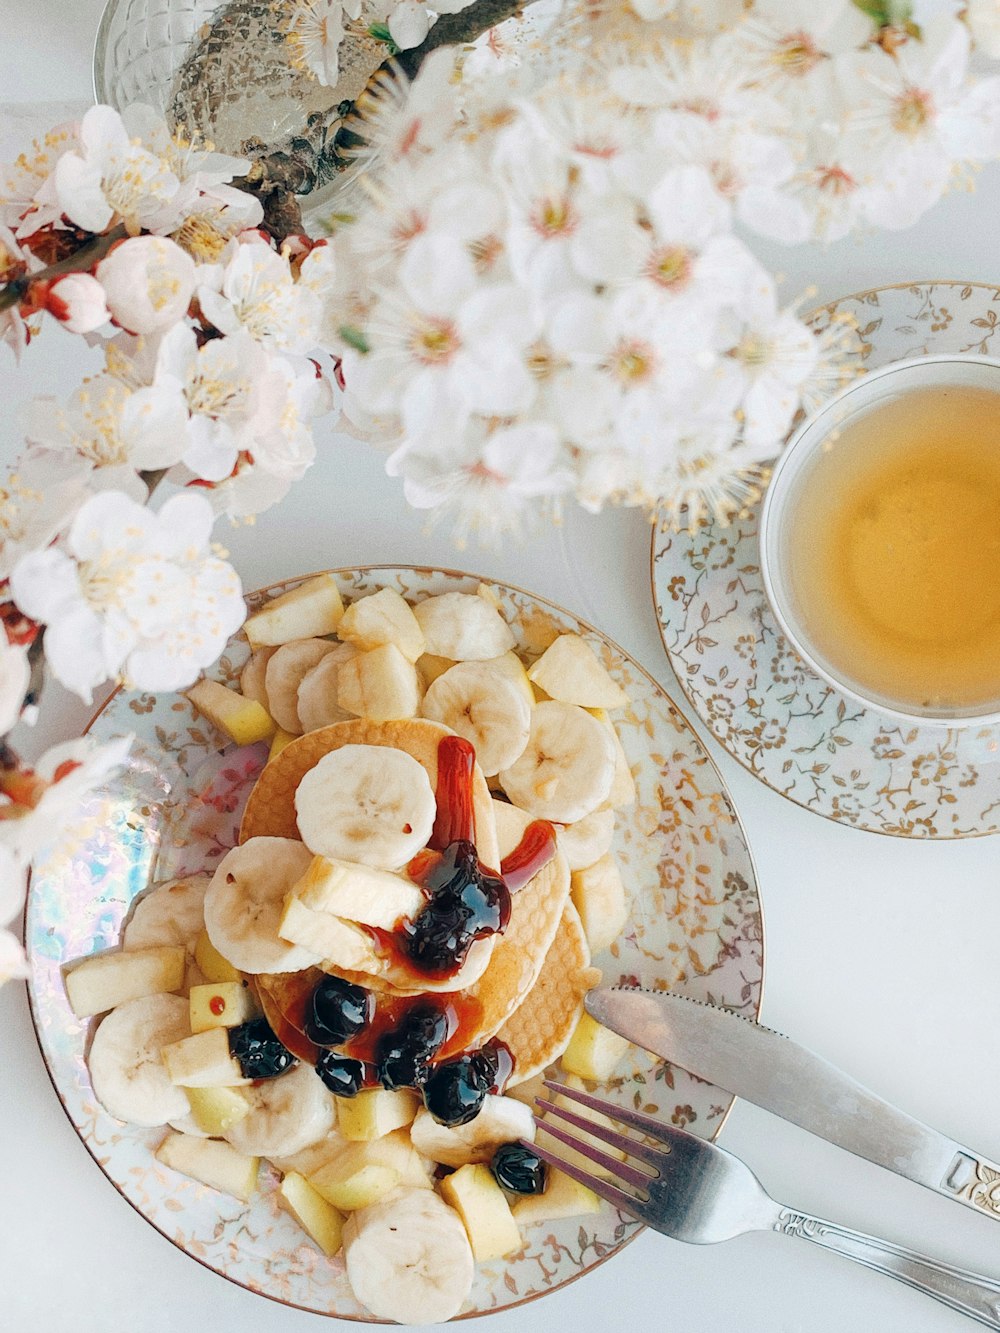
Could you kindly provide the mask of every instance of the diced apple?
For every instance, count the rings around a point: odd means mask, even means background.
[[[536,701],[534,691],[526,669],[521,659],[515,651],[512,650],[495,658],[489,659],[483,664],[496,673],[509,680],[516,686],[529,706],[533,707]]]
[[[201,715],[231,740],[240,745],[248,745],[272,738],[276,725],[265,707],[214,680],[203,679],[187,691],[187,697]]]
[[[417,1097],[408,1090],[369,1089],[358,1093],[354,1098],[337,1098],[338,1126],[345,1138],[354,1141],[369,1141],[377,1139],[412,1122],[417,1112],[419,1104]]]
[[[298,738],[296,734],[285,730],[280,727],[276,727],[273,737],[272,736],[268,757],[269,761],[273,759],[294,740]]]
[[[340,1212],[318,1193],[305,1177],[294,1171],[284,1176],[279,1189],[279,1196],[283,1205],[327,1256],[331,1257],[338,1253],[342,1247],[343,1218]]]
[[[337,1207],[349,1212],[366,1205],[397,1186],[415,1188],[431,1188],[431,1180],[421,1158],[410,1143],[405,1128],[400,1128],[374,1141],[348,1143],[328,1162],[309,1174],[309,1179],[319,1193]]]
[[[501,859],[506,858],[518,845],[529,824],[533,822],[534,816],[508,802],[493,798],[492,803],[496,827],[498,846]]]
[[[310,910],[327,913],[369,926],[392,930],[402,918],[412,918],[420,912],[425,904],[424,896],[419,887],[404,876],[362,865],[315,856],[302,879],[293,886],[292,895]]]
[[[294,589],[273,599],[245,621],[244,630],[252,647],[282,645],[294,639],[326,636],[335,632],[344,613],[343,601],[332,574],[321,574],[304,582]]]
[[[249,1100],[239,1087],[214,1087],[210,1088],[186,1087],[184,1090],[190,1104],[192,1118],[198,1129],[213,1137],[224,1136],[228,1129],[246,1117],[252,1108]]]
[[[549,1167],[547,1171],[547,1185],[543,1193],[538,1195],[525,1195],[514,1203],[512,1213],[519,1227],[536,1222],[558,1220],[564,1218],[600,1212],[601,1201],[598,1195],[563,1172]]]
[[[241,974],[212,944],[206,930],[201,930],[195,945],[195,962],[206,980],[210,982],[240,982]]]
[[[307,907],[294,895],[287,898],[277,931],[281,938],[308,950],[320,958],[327,960],[334,966],[349,971],[379,972],[379,961],[370,936],[356,925],[329,913],[314,911]]]
[[[582,870],[574,871],[571,876],[571,897],[580,917],[591,953],[596,953],[611,945],[621,933],[628,919],[628,909],[623,881],[615,858],[611,853],[607,853],[592,865]]]
[[[425,690],[442,674],[456,664],[454,659],[427,653],[417,659],[416,666],[422,684]]]
[[[445,1178],[440,1185],[440,1194],[459,1214],[465,1227],[476,1262],[499,1258],[519,1251],[523,1244],[519,1229],[505,1195],[486,1165],[467,1164]]]
[[[625,1038],[598,1023],[588,1014],[584,1012],[561,1059],[563,1069],[582,1078],[604,1083],[611,1077],[630,1044]]]
[[[347,711],[359,717],[376,721],[400,720],[416,716],[422,695],[416,668],[393,643],[368,651],[359,653],[341,666],[338,676],[338,704]]]
[[[258,1012],[252,993],[244,982],[220,982],[192,986],[189,995],[191,1032],[195,1034],[217,1027],[232,1028],[248,1021]]]
[[[338,635],[343,641],[353,643],[359,650],[368,651],[392,643],[413,663],[423,654],[425,645],[424,635],[408,603],[392,588],[383,588],[376,593],[360,598],[347,608],[338,628]]]
[[[251,1080],[243,1077],[239,1064],[230,1052],[228,1030],[221,1028],[214,1028],[162,1047],[161,1055],[171,1082],[178,1086],[200,1088],[234,1087],[248,1084]]]
[[[590,645],[577,634],[563,634],[558,636],[528,671],[529,679],[540,686],[553,699],[587,708],[619,708],[628,704],[628,697],[607,672]]]
[[[370,1163],[356,1164],[338,1158],[313,1176],[311,1182],[318,1193],[331,1205],[344,1212],[351,1212],[366,1207],[384,1197],[400,1184],[399,1173],[393,1168],[382,1164]]]
[[[256,1191],[259,1162],[259,1157],[245,1157],[224,1141],[170,1132],[156,1151],[155,1156],[163,1164],[216,1189],[248,1202]]]
[[[154,946],[149,948],[124,951],[111,951],[91,956],[66,971],[63,978],[72,1011],[79,1017],[86,1017],[105,1012],[133,999],[182,990],[185,978],[186,956],[183,946]]]

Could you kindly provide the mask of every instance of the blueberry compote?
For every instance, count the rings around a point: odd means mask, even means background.
[[[304,1028],[305,1034],[315,1045],[327,1047],[341,1044],[358,1035],[371,1021],[375,1007],[373,994],[364,988],[332,975],[325,975],[314,988],[305,1017]]]
[[[440,852],[422,853],[409,867],[410,876],[422,886],[428,897],[427,905],[413,921],[404,923],[400,931],[402,951],[420,972],[440,976],[455,972],[461,966],[473,942],[503,931],[508,923],[511,907],[509,890],[501,877],[491,874],[481,866],[473,842],[462,839],[452,842]]]
[[[479,1114],[486,1096],[502,1092],[513,1068],[513,1062],[509,1049],[502,1043],[494,1040],[480,1050],[466,1053],[435,1066],[424,1083],[422,1091],[425,1105],[436,1121],[451,1126],[464,1124]]]
[[[521,1194],[540,1194],[544,1192],[546,1181],[546,1165],[531,1148],[521,1143],[512,1142],[501,1145],[496,1151],[489,1165],[494,1178],[501,1187],[511,1192]]]
[[[255,1080],[274,1078],[285,1072],[297,1063],[296,1059],[275,1034],[264,1018],[252,1020],[230,1030],[228,1039],[231,1053],[239,1063],[243,1077]]]

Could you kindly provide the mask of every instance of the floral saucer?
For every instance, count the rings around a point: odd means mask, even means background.
[[[370,1320],[351,1292],[341,1259],[326,1260],[276,1202],[277,1175],[263,1175],[261,1190],[249,1205],[171,1172],[152,1157],[163,1130],[144,1130],[114,1120],[95,1102],[84,1057],[90,1026],[69,1011],[60,971],[62,964],[116,944],[130,903],[150,882],[210,869],[236,840],[243,805],[267,757],[267,746],[226,746],[180,694],[127,694],[119,690],[91,723],[97,740],[135,733],[129,765],[106,789],[92,793],[77,819],[45,854],[33,876],[26,921],[32,1013],[44,1061],[66,1114],[105,1175],[142,1216],[182,1250],[229,1280],[280,1302],[342,1319]],[[753,863],[739,820],[715,764],[661,687],[616,645],[566,611],[511,586],[492,586],[522,650],[537,654],[560,632],[578,632],[590,641],[631,700],[616,724],[637,783],[638,801],[618,817],[614,846],[630,896],[630,919],[619,941],[594,959],[608,981],[671,988],[758,1016],[763,972],[762,924]],[[636,1234],[639,1225],[605,1204],[598,1214],[535,1225],[523,1250],[509,1260],[481,1264],[464,1317],[509,1308],[556,1289],[603,1262]],[[734,1098],[635,1049],[605,1093],[714,1139]],[[389,585],[405,596],[476,590],[479,579],[448,571],[403,566],[334,571],[347,598]],[[242,637],[232,640],[214,675],[234,682],[249,651]],[[249,596],[251,605],[300,581],[292,580]]]
[[[902,724],[848,700],[805,667],[780,632],[765,597],[758,561],[758,505],[727,529],[710,523],[691,533],[653,533],[651,556],[653,596],[664,645],[679,682],[691,704],[726,750],[765,784],[791,800],[832,820],[882,834],[941,839],[975,836],[1000,830],[1000,727],[951,730]],[[925,353],[964,353],[1000,356],[1000,288],[972,283],[942,282],[884,287],[848,296],[816,311],[811,322],[819,329],[844,316],[856,319],[865,364],[870,368]]]

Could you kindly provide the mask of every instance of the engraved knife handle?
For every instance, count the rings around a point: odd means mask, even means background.
[[[955,1156],[949,1167],[945,1177],[938,1188],[940,1192],[996,1219],[1000,1219],[1000,1166],[964,1148],[957,1148]]]
[[[934,1298],[953,1309],[968,1316],[991,1329],[1000,1330],[1000,1282],[933,1259],[889,1242],[783,1207],[773,1230],[810,1241],[902,1282]]]

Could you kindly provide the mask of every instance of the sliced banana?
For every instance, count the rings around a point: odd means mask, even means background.
[[[245,1089],[252,1104],[251,1112],[229,1128],[224,1135],[235,1149],[248,1156],[290,1157],[328,1137],[334,1128],[336,1120],[336,1101],[325,1087],[314,1069],[309,1064],[300,1064],[288,1072]]]
[[[338,675],[341,666],[356,655],[357,649],[351,644],[335,644],[302,678],[297,691],[297,713],[303,734],[348,719],[352,716],[337,703]]]
[[[428,598],[414,606],[414,614],[425,637],[425,653],[458,661],[484,660],[500,656],[514,647],[515,637],[497,607],[485,598],[474,595],[452,592]]]
[[[404,751],[385,746],[345,745],[325,755],[301,780],[294,795],[298,828],[308,849],[329,859],[356,862],[384,870],[399,870],[429,841],[436,814],[436,802],[427,773],[420,763]]]
[[[335,648],[336,644],[324,639],[313,638],[295,640],[278,648],[267,663],[265,673],[265,682],[268,712],[282,729],[294,734],[302,734],[303,727],[298,714],[297,699],[299,685],[308,672],[327,654]]]
[[[399,1190],[369,1206],[351,1213],[343,1232],[345,1267],[355,1296],[375,1317],[415,1326],[446,1321],[458,1313],[472,1289],[475,1265],[466,1230],[458,1214],[435,1193],[425,1189]]]
[[[274,647],[267,646],[254,649],[243,668],[240,677],[240,691],[244,697],[253,700],[266,709],[269,707],[266,690],[266,669],[269,661],[276,651]]]
[[[557,842],[566,859],[571,871],[583,870],[599,861],[610,849],[614,833],[615,818],[613,809],[601,809],[571,824],[557,826]]]
[[[437,678],[428,689],[421,707],[422,715],[449,727],[475,747],[476,757],[486,777],[490,777],[513,765],[525,748],[530,733],[531,707],[515,684],[486,662],[461,661]]]
[[[205,924],[211,944],[233,966],[249,974],[297,971],[317,964],[320,960],[306,949],[285,942],[277,935],[285,898],[307,869],[312,859],[307,848],[296,840],[272,837],[256,837],[229,851],[218,865],[205,898]]]
[[[87,1061],[94,1094],[106,1111],[115,1118],[144,1127],[159,1126],[186,1116],[190,1109],[186,1093],[171,1083],[160,1057],[161,1047],[187,1037],[190,1033],[188,1001],[176,995],[154,995],[128,1001],[114,1009],[97,1027]]]
[[[204,926],[204,900],[211,877],[207,875],[195,875],[155,885],[136,901],[125,926],[122,940],[123,948],[129,950],[168,945],[183,945],[191,962],[198,937]]]
[[[489,1163],[499,1145],[521,1139],[531,1142],[535,1139],[535,1120],[531,1109],[521,1101],[507,1096],[487,1095],[479,1112],[473,1119],[461,1125],[449,1126],[438,1123],[426,1108],[421,1107],[410,1128],[411,1143],[417,1152],[441,1164],[458,1167],[470,1163]]]
[[[532,710],[530,735],[526,748],[514,765],[500,772],[500,780],[506,793],[514,803],[538,818],[570,823],[588,816],[608,797],[615,776],[616,758],[613,736],[600,722],[579,706],[546,700]]]

